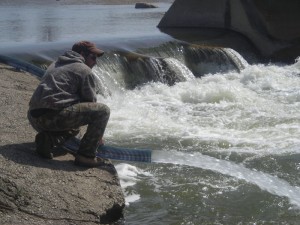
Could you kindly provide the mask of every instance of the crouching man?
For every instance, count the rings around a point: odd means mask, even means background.
[[[99,166],[103,164],[103,160],[96,158],[96,150],[102,139],[110,114],[110,109],[104,104],[96,102],[96,87],[97,79],[92,72],[92,69],[96,63],[96,59],[105,53],[94,45],[96,44],[86,41],[81,41],[73,45],[72,49],[66,52],[58,58],[58,60],[50,65],[37,88],[33,94],[29,104],[28,118],[33,128],[38,132],[35,138],[36,148],[36,152],[42,157],[52,159],[53,157],[52,149],[63,144],[68,139],[78,134],[81,126],[87,125],[87,129],[81,140],[78,152],[75,158],[75,164],[80,166],[95,167]]]

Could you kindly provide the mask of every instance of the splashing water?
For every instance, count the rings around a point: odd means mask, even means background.
[[[169,220],[179,221],[183,224],[202,224],[198,221],[214,224],[221,221],[225,224],[236,224],[240,222],[259,223],[266,221],[284,221],[288,224],[293,224],[299,215],[300,199],[300,182],[299,178],[300,168],[300,110],[300,91],[299,60],[288,66],[266,65],[250,65],[240,72],[208,74],[201,78],[194,78],[171,86],[158,82],[152,82],[132,90],[125,90],[122,94],[114,93],[103,101],[111,107],[112,114],[106,133],[106,138],[112,144],[131,147],[157,149],[152,158],[156,163],[148,165],[134,164],[136,168],[149,172],[152,176],[141,176],[137,173],[138,180],[129,189],[140,196],[129,204],[128,215],[134,215],[134,223],[159,224],[153,215],[160,218],[160,223],[173,224]],[[239,216],[233,217],[231,212],[236,212]],[[213,213],[213,218],[204,218]],[[289,219],[282,220],[280,214]],[[143,206],[147,207],[142,211],[138,209]],[[270,219],[267,215],[274,215]],[[199,215],[203,215],[201,221]]]
[[[235,164],[231,162],[214,158],[212,157],[203,155],[199,153],[195,153],[187,154],[189,153],[177,152],[173,151],[171,152],[162,151],[158,152],[154,152],[152,157],[152,161],[158,163],[167,163],[190,166],[204,169],[208,170],[212,170],[222,174],[231,176],[245,181],[256,185],[260,188],[269,192],[272,194],[280,196],[287,197],[292,204],[299,208],[300,208],[300,187],[292,187],[289,183],[274,176],[258,171],[251,170],[244,167],[243,165]]]

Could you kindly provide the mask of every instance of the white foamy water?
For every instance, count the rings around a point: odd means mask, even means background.
[[[121,140],[127,144],[133,143],[143,145],[157,143],[161,148],[165,148],[165,142],[169,142],[170,146],[176,149],[187,148],[192,149],[201,148],[203,144],[209,143],[211,150],[220,151],[224,150],[249,152],[255,154],[265,153],[274,154],[280,154],[291,151],[300,152],[295,146],[299,146],[300,126],[300,84],[298,62],[294,65],[285,67],[257,65],[250,66],[240,73],[217,74],[178,83],[171,87],[161,83],[151,83],[138,89],[112,93],[112,97],[102,100],[110,106],[112,112],[106,135],[111,140],[117,142]]]
[[[165,58],[164,60],[168,65],[171,69],[175,73],[179,76],[177,77],[183,78],[180,80],[192,80],[194,79],[194,75],[192,73],[185,65],[181,63],[177,60],[173,58]]]
[[[126,205],[128,205],[133,202],[137,201],[140,199],[140,195],[129,189],[133,186],[139,181],[138,175],[143,175],[150,176],[150,174],[146,172],[145,172],[138,168],[129,164],[124,163],[120,163],[115,166],[116,170],[117,170],[120,181],[121,186],[124,192]]]
[[[216,218],[218,214],[230,217],[232,213],[240,210],[241,222],[250,214],[256,219],[246,221],[259,222],[260,216],[246,210],[250,203],[255,207],[263,207],[265,215],[275,214],[275,220],[279,218],[280,210],[284,210],[285,217],[294,218],[300,207],[300,182],[299,177],[300,169],[300,61],[292,65],[288,66],[264,65],[249,65],[243,71],[220,74],[208,74],[201,78],[189,79],[171,86],[157,82],[147,84],[133,90],[117,89],[109,98],[99,98],[111,107],[111,116],[105,136],[108,143],[123,146],[154,149],[153,164],[140,164],[117,166],[129,211],[133,218],[129,219],[137,224],[145,223],[145,218],[149,219],[148,224],[159,224],[154,216],[146,216],[153,213],[159,215],[166,210],[177,212],[185,216],[178,218],[172,215],[163,215],[166,224],[173,224],[167,220],[171,218],[184,224],[199,224],[198,219],[195,215],[210,215],[212,208]],[[212,223],[217,223],[219,219],[215,219]],[[226,211],[222,205],[226,203]],[[152,175],[142,175],[146,172]],[[190,214],[192,208],[194,213]]]

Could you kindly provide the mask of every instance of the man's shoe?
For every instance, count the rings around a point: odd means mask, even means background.
[[[86,157],[82,155],[77,154],[75,158],[75,165],[80,166],[94,168],[92,167],[97,167],[104,166],[105,164],[105,159],[94,157],[95,158]]]
[[[35,138],[36,147],[36,151],[38,154],[40,156],[44,158],[51,159],[53,159],[53,154],[51,151],[53,147],[52,140],[51,142],[51,137],[45,132],[41,132],[37,134]]]

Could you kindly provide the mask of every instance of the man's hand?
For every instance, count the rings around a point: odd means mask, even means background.
[[[100,138],[99,143],[98,141],[98,146],[104,145],[104,141],[103,138]]]

